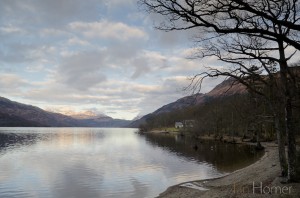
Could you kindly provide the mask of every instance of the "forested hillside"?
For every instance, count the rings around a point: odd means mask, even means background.
[[[214,135],[220,137],[224,135],[247,137],[253,138],[257,135],[261,138],[268,140],[276,139],[276,134],[274,126],[274,119],[271,112],[269,103],[265,99],[254,94],[248,91],[240,83],[232,86],[232,78],[218,85],[210,92],[204,95],[200,95],[202,100],[199,100],[199,95],[189,96],[202,102],[195,102],[177,109],[163,112],[159,110],[142,118],[143,122],[140,124],[140,128],[147,131],[159,128],[165,128],[174,127],[175,122],[181,122],[185,120],[195,120],[195,126],[186,130],[196,136],[207,135]],[[294,100],[295,118],[299,118],[300,115],[299,102],[296,98]],[[280,111],[278,113],[280,118],[279,127],[284,130],[284,112]],[[299,129],[299,119],[295,119],[294,121],[297,128]],[[166,109],[167,105],[162,108]],[[173,107],[175,105],[171,103]]]

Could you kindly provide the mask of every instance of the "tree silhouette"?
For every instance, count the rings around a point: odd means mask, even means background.
[[[277,126],[279,120],[278,115],[280,111],[279,106],[274,101],[273,94],[266,94],[261,87],[268,87],[271,93],[276,89],[282,99],[285,115],[285,133],[287,134],[288,146],[288,181],[296,181],[296,155],[295,130],[292,103],[294,97],[296,77],[288,65],[288,61],[300,50],[300,4],[298,0],[188,0],[140,0],[139,2],[148,12],[163,15],[165,20],[157,26],[158,29],[168,31],[193,29],[198,31],[196,41],[199,46],[196,57],[203,58],[212,56],[225,63],[224,68],[216,68],[208,67],[206,72],[198,74],[192,78],[191,84],[193,88],[200,87],[203,80],[207,77],[217,77],[221,76],[232,77],[238,82],[244,84],[251,92],[264,96],[269,103],[274,117],[279,145],[279,154],[282,170],[284,167],[284,148],[282,139],[284,134]],[[257,82],[263,86],[253,85],[253,81]]]

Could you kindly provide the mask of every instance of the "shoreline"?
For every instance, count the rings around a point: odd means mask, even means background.
[[[164,198],[205,197],[211,198],[218,197],[248,197],[252,198],[261,197],[299,197],[300,193],[300,183],[281,184],[280,169],[277,146],[274,142],[261,143],[265,148],[265,153],[259,160],[248,166],[218,178],[217,178],[186,182],[172,186],[158,196],[158,198]]]

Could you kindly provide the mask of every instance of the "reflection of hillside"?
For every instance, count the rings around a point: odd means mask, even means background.
[[[89,133],[82,133],[78,134],[70,133],[60,133],[56,135],[55,141],[58,146],[71,146],[76,144],[85,145],[86,145],[92,142],[93,134]]]
[[[153,145],[157,146],[174,153],[180,156],[203,163],[208,163],[213,165],[217,170],[225,172],[231,172],[238,169],[246,166],[256,161],[260,157],[262,156],[263,152],[256,152],[254,148],[248,145],[225,144],[213,141],[209,141],[201,142],[191,138],[170,135],[152,134],[146,134],[145,137],[147,141]],[[192,147],[197,144],[198,148],[197,151]]]
[[[58,133],[0,133],[0,152],[9,148],[13,149],[18,147],[25,146],[33,145],[39,143],[43,145],[51,145],[57,148],[73,147],[93,145],[95,140],[102,138],[104,134],[100,133],[96,133],[88,131],[80,132],[68,132],[63,130]]]
[[[90,132],[78,133],[67,133],[64,132],[55,134],[56,135],[55,138],[52,138],[53,143],[60,147],[79,146],[78,145],[82,146],[93,145],[94,142],[96,138],[101,138],[102,134]]]
[[[0,133],[0,152],[1,152],[7,148],[12,147],[17,147],[30,145],[34,144],[38,141],[38,137],[39,138],[37,134],[23,134],[5,133]]]

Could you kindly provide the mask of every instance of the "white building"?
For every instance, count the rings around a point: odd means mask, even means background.
[[[182,122],[175,122],[175,128],[183,128],[183,126],[184,126]]]

